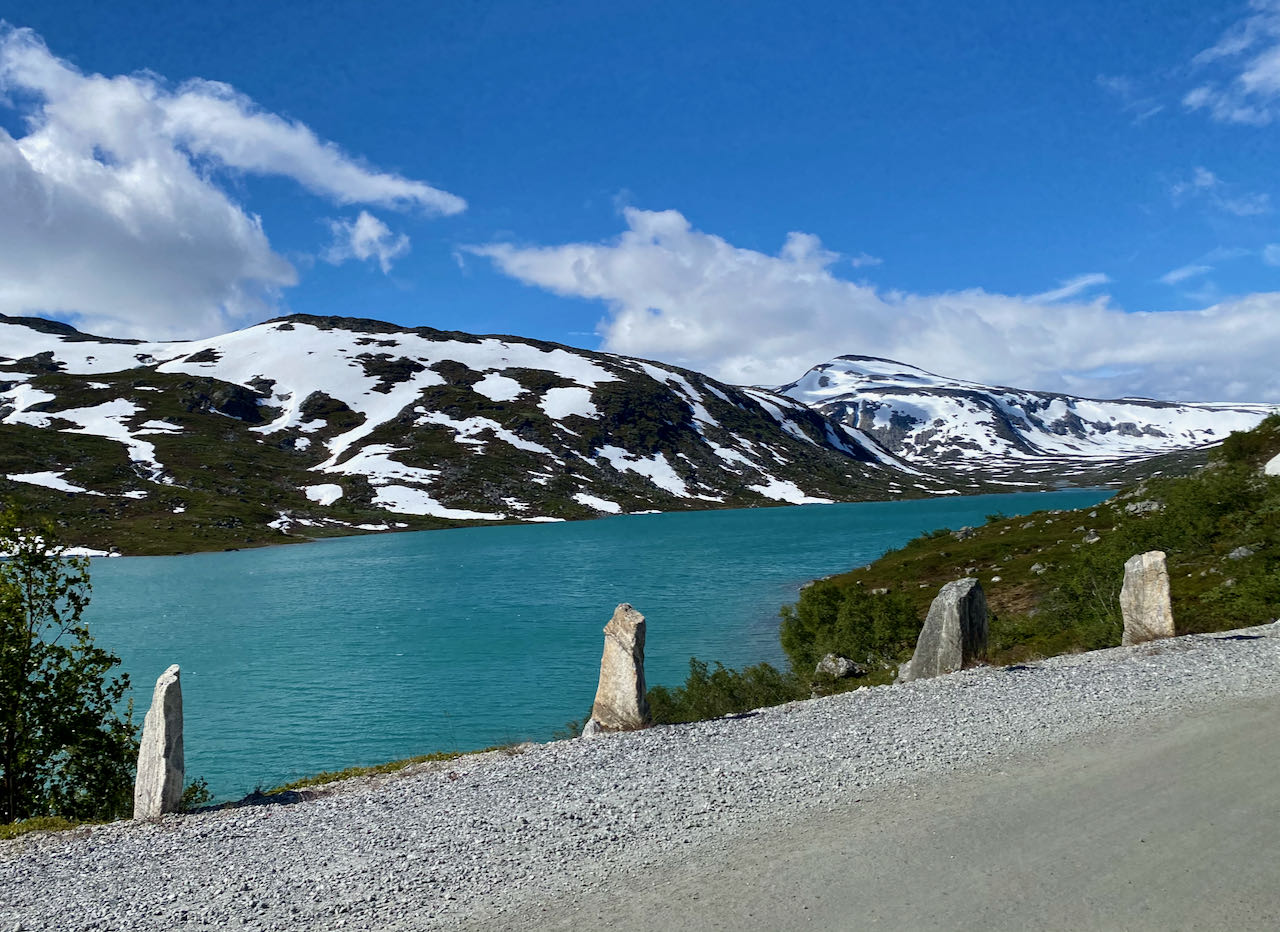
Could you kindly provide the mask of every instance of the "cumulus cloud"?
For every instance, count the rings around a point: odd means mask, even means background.
[[[557,294],[603,301],[609,311],[598,327],[606,350],[682,363],[736,383],[780,384],[797,378],[811,366],[842,353],[882,356],[919,365],[938,373],[997,383],[1099,396],[1140,395],[1163,398],[1280,400],[1280,375],[1272,364],[1280,343],[1280,295],[1261,294],[1201,310],[1129,313],[1112,306],[1106,295],[1080,301],[1081,291],[1106,282],[1098,273],[1073,279],[1058,289],[1031,296],[1003,295],[977,288],[936,294],[902,293],[841,279],[831,271],[838,258],[811,235],[791,233],[776,256],[736,247],[720,237],[697,230],[676,210],[653,212],[628,207],[623,213],[628,228],[613,241],[535,247],[499,243],[470,248],[509,276]]]
[[[1211,76],[1184,96],[1183,103],[1187,109],[1203,111],[1217,122],[1257,125],[1270,124],[1280,113],[1280,0],[1251,0],[1251,14],[1227,30],[1215,45],[1199,53],[1192,64],[1210,72]]]
[[[331,220],[327,222],[335,239],[322,256],[327,261],[336,265],[352,259],[364,261],[375,260],[384,274],[388,274],[393,261],[409,251],[410,243],[407,236],[393,234],[386,224],[366,211],[361,211],[356,220]]]
[[[300,124],[263,111],[225,84],[195,80],[173,88],[153,74],[107,76],[83,73],[54,56],[34,32],[0,26],[0,105],[16,109],[24,120],[25,135],[0,135],[0,314],[58,314],[99,333],[169,338],[205,335],[271,312],[282,289],[297,283],[297,270],[271,247],[260,218],[233,199],[221,184],[230,172],[286,177],[337,204],[365,204],[443,214],[464,210],[462,199],[421,182],[368,168]],[[371,254],[386,264],[408,246],[385,237]]]

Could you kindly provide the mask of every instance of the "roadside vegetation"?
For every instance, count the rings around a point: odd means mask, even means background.
[[[1266,623],[1280,613],[1280,478],[1263,476],[1262,466],[1280,451],[1280,416],[1274,414],[1250,432],[1234,433],[1210,456],[1209,464],[1186,476],[1149,478],[1121,490],[1115,497],[1093,508],[1009,518],[995,513],[979,528],[939,529],[917,538],[868,565],[806,586],[795,605],[783,607],[779,635],[789,666],[785,672],[764,664],[738,671],[693,660],[684,686],[651,688],[648,698],[657,723],[691,721],[891,681],[898,665],[910,657],[932,599],[944,583],[967,576],[980,578],[990,609],[989,662],[1000,665],[1119,645],[1123,628],[1119,602],[1125,560],[1143,551],[1164,550],[1168,556],[1173,611],[1178,634],[1209,632]],[[849,658],[866,672],[845,679],[814,672],[827,653]]]

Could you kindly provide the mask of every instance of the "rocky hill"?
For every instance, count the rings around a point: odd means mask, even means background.
[[[945,482],[904,473],[898,461],[855,429],[832,423],[800,402],[764,390],[733,387],[676,367],[523,339],[403,328],[370,320],[292,316],[202,341],[154,343],[97,338],[46,320],[0,317],[0,497],[59,514],[76,543],[131,552],[164,552],[255,545],[301,536],[516,520],[547,521],[626,512],[882,498],[939,491]]]
[[[1276,406],[1255,404],[1172,403],[1135,398],[1103,400],[993,386],[940,376],[912,366],[882,358],[844,355],[810,369],[802,378],[778,389],[840,423],[871,437],[896,456],[931,473],[949,473],[961,484],[968,481],[1039,487],[1050,481],[1103,482],[1109,479],[1134,478],[1133,465],[1159,456],[1185,462],[1185,455],[1217,444],[1233,431],[1251,429]],[[1161,465],[1149,462],[1143,472],[1159,472]]]
[[[1258,405],[1172,405],[1137,400],[1100,402],[943,379],[903,364],[842,356],[778,391],[724,385],[702,374],[659,363],[514,337],[403,328],[372,320],[294,315],[205,340],[152,343],[96,337],[44,319],[0,317],[0,499],[59,515],[71,543],[132,553],[166,553],[260,545],[325,535],[513,521],[555,521],[621,513],[895,498],[1114,482],[1186,464],[1233,429],[1252,427],[1270,408]]]

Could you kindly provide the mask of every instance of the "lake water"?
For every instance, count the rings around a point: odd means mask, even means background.
[[[617,602],[629,601],[647,617],[646,671],[649,684],[681,684],[691,655],[732,666],[782,659],[776,636],[779,607],[795,601],[803,581],[859,566],[928,529],[980,524],[986,514],[1091,506],[1109,496],[1109,491],[1074,491],[616,517],[592,521],[389,534],[240,552],[93,561],[93,600],[86,615],[97,644],[119,655],[135,683],[136,721],[142,720],[155,678],[172,662],[182,665],[187,777],[203,776],[220,799],[318,772],[441,750],[464,750],[520,740],[547,740],[559,726],[588,714],[596,686],[604,626]]]

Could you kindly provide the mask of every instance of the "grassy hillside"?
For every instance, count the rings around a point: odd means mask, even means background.
[[[832,690],[890,681],[897,665],[910,657],[930,603],[944,583],[967,576],[980,578],[991,611],[989,661],[998,664],[1119,645],[1123,627],[1119,604],[1124,562],[1132,555],[1154,549],[1167,552],[1175,624],[1179,634],[1224,630],[1269,622],[1280,614],[1280,477],[1264,477],[1261,467],[1280,451],[1280,416],[1273,415],[1251,432],[1233,434],[1211,455],[1209,464],[1183,477],[1153,477],[1121,490],[1113,499],[1087,510],[1037,513],[1012,519],[992,514],[981,528],[937,529],[868,565],[808,585],[795,605],[784,608],[779,636],[792,668],[785,674],[759,667],[739,672],[695,664],[684,688],[655,691],[654,710],[661,720],[687,720],[710,708],[717,714],[745,710],[738,702],[783,701],[808,695],[813,688]],[[866,676],[814,683],[814,667],[827,652],[847,657],[868,668]]]

